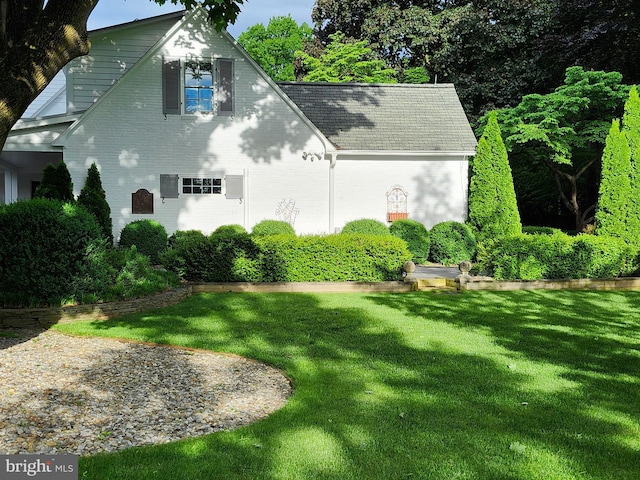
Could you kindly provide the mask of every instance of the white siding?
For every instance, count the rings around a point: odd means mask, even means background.
[[[401,186],[408,192],[408,214],[410,218],[421,222],[429,229],[437,223],[448,220],[465,221],[467,211],[467,161],[463,160],[432,157],[426,160],[338,160],[335,167],[335,228],[340,229],[349,221],[362,218],[372,218],[387,223],[387,194],[396,184]]]
[[[83,186],[88,167],[94,162],[98,165],[111,209],[116,239],[124,225],[138,218],[152,218],[161,222],[170,233],[176,230],[199,229],[208,234],[220,225],[238,223],[249,229],[262,219],[276,219],[276,210],[283,199],[293,199],[300,212],[294,224],[297,233],[319,233],[328,229],[328,162],[302,160],[304,151],[323,151],[322,144],[312,131],[273,90],[270,86],[221,34],[209,33],[204,22],[192,22],[168,40],[165,48],[140,63],[87,114],[65,142],[65,160],[72,175],[76,195]],[[236,98],[235,117],[162,115],[162,56],[182,57],[188,53],[235,59],[235,86]],[[182,176],[223,177],[227,175],[246,175],[246,194],[243,200],[227,200],[224,195],[204,196],[181,195],[178,199],[160,199],[160,174],[178,174]],[[131,211],[131,194],[141,188],[154,193],[154,215],[133,215]]]
[[[146,22],[126,24],[120,28],[91,32],[91,50],[89,54],[74,60],[70,65],[67,86],[67,108],[69,112],[85,110],[90,106],[111,86],[139,60],[166,32],[176,21],[175,17],[169,16],[154,22]]]

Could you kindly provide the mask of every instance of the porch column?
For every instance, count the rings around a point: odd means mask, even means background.
[[[8,204],[17,201],[18,189],[17,174],[14,172],[9,170],[5,170],[3,172],[4,193],[4,204]]]

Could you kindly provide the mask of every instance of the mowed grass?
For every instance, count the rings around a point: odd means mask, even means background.
[[[296,390],[286,406],[265,420],[244,428],[169,444],[80,458],[80,479],[341,479],[572,479],[640,479],[640,292],[510,292],[378,294],[203,294],[191,297],[177,306],[109,321],[60,325],[55,328],[74,334],[119,337],[241,354],[280,367],[290,378]]]

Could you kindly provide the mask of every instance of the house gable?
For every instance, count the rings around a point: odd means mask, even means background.
[[[296,226],[302,231],[318,231],[318,225],[326,225],[328,213],[324,200],[328,190],[328,171],[320,162],[304,162],[304,152],[323,152],[326,140],[290,100],[225,32],[216,32],[209,24],[205,10],[197,9],[188,13],[113,86],[106,91],[55,143],[64,148],[65,160],[78,190],[82,186],[87,169],[93,162],[98,166],[112,211],[115,238],[126,223],[144,217],[132,210],[131,195],[142,188],[154,195],[153,217],[165,225],[169,233],[178,229],[198,229],[208,233],[220,225],[238,223],[248,228],[264,218],[274,218],[280,202],[287,198],[296,199],[300,213]],[[222,98],[215,89],[212,100],[223,109],[229,104],[231,111],[224,114],[185,110],[186,90],[185,67],[193,62],[232,65],[227,71],[215,74],[215,81],[226,76],[232,98]],[[176,98],[177,111],[173,114],[166,112],[163,91],[163,69],[170,58],[178,61],[179,74],[173,83],[181,88]],[[178,183],[177,194],[167,195],[168,188],[175,193],[176,185],[166,185],[169,181]]]

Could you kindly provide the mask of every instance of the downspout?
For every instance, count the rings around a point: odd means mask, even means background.
[[[329,185],[329,234],[335,233],[334,225],[335,193],[335,175],[334,173],[337,160],[337,152],[331,152],[330,155]]]

